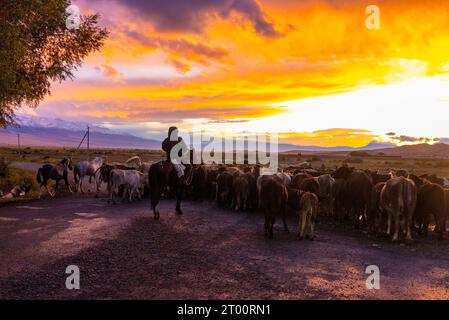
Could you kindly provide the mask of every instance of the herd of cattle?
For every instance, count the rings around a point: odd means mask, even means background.
[[[299,219],[299,239],[308,238],[313,239],[315,222],[318,215],[328,216],[340,221],[352,220],[356,228],[365,228],[373,232],[386,232],[395,242],[403,235],[406,241],[412,240],[413,231],[426,236],[431,222],[435,224],[434,230],[441,239],[446,231],[446,222],[449,217],[449,191],[448,180],[428,175],[417,176],[402,170],[386,173],[381,173],[369,170],[360,170],[343,165],[333,171],[307,169],[291,166],[275,174],[263,173],[260,166],[238,165],[195,165],[186,170],[187,182],[184,192],[184,197],[194,200],[214,199],[218,206],[238,211],[263,211],[265,216],[264,235],[269,238],[273,238],[273,226],[278,215],[282,217],[284,228],[288,232],[286,217],[288,212],[295,212]],[[118,196],[131,201],[136,197],[140,199],[144,193],[149,192],[148,175],[150,163],[142,163],[139,157],[133,157],[125,163],[105,164],[103,159],[97,158],[91,162],[82,161],[75,166],[73,172],[78,191],[83,192],[83,180],[85,175],[94,180],[97,193],[102,183],[107,183],[110,202],[115,203]],[[166,197],[170,196],[169,186],[164,193]]]

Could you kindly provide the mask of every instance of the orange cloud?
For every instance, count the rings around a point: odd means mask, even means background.
[[[83,106],[84,113],[93,117],[107,116],[125,121],[167,120],[169,114],[216,119],[247,119],[277,114],[285,110],[270,104],[311,97],[342,93],[376,84],[388,84],[407,79],[449,74],[449,21],[447,17],[449,2],[420,0],[412,1],[400,0],[378,1],[381,15],[381,29],[372,31],[365,27],[367,1],[341,1],[337,0],[307,1],[274,0],[256,1],[151,1],[123,1],[114,2],[80,1],[86,9],[98,11],[106,17],[106,22],[111,30],[111,36],[101,53],[91,56],[86,62],[84,70],[100,65],[103,74],[85,72],[77,81],[53,86],[53,96],[46,101],[52,104],[68,100]],[[359,146],[377,137],[369,133],[351,129],[304,133],[285,133],[292,139],[308,144]],[[88,102],[98,107],[98,111],[86,107]],[[79,114],[78,110],[67,112],[67,116]],[[120,83],[114,80],[119,74],[120,69]],[[138,15],[129,14],[138,10]]]
[[[380,136],[375,135],[366,130],[348,129],[337,128],[335,129],[322,130],[308,133],[309,132],[293,132],[280,133],[279,139],[288,143],[299,145],[317,145],[329,147],[334,146],[364,147],[375,140],[379,141],[381,140]]]

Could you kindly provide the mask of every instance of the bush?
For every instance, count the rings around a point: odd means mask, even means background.
[[[7,162],[5,158],[4,158],[0,160],[0,177],[6,177],[8,173],[8,167],[9,163]]]
[[[16,186],[20,186],[26,183],[31,185],[31,191],[35,191],[35,192],[39,190],[39,186],[36,180],[35,173],[30,171],[23,170],[12,168],[8,168],[7,173],[4,177],[0,178],[0,190],[6,193]]]
[[[349,158],[345,160],[346,163],[357,164],[363,163],[363,159],[359,158]]]
[[[316,162],[321,161],[321,158],[317,156],[314,156],[306,161],[311,162]]]
[[[354,157],[368,157],[371,155],[368,152],[364,151],[353,151],[349,153],[349,156]]]

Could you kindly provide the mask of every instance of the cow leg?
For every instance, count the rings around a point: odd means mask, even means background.
[[[131,204],[133,196],[134,192],[134,188],[130,188],[129,191],[129,201]]]
[[[412,223],[411,219],[406,219],[405,225],[406,231],[406,240],[407,242],[411,242],[412,241],[411,226],[411,221]]]
[[[394,229],[394,233],[392,241],[394,241],[392,242],[398,241],[399,236],[400,222],[400,213],[399,211],[395,213]]]
[[[240,194],[237,194],[235,198],[235,211],[238,211],[240,208],[240,203],[241,199]]]
[[[266,212],[265,214],[264,231],[264,236],[267,238],[269,238],[269,224],[270,222],[269,217]]]
[[[115,186],[111,186],[110,190],[109,194],[110,192],[109,201],[107,202],[114,204],[116,204],[114,196],[118,193],[118,191],[116,187]]]
[[[441,240],[443,239],[443,233],[445,228],[444,223],[445,225],[445,219],[443,218],[436,218],[436,228],[434,229],[438,229],[438,239]]]
[[[270,224],[269,237],[271,240],[273,237],[273,233],[275,232],[273,232],[275,221],[275,215],[272,215]]]
[[[391,210],[388,209],[387,212],[388,217],[387,218],[387,235],[390,235],[391,233],[391,228],[392,218],[392,214]]]
[[[300,240],[304,239],[304,234],[306,222],[306,212],[303,210],[300,211],[299,224],[299,228],[298,239]]]
[[[284,211],[282,214],[282,217],[284,230],[285,232],[289,232],[289,229],[287,223],[286,219],[287,221],[285,210]]]
[[[428,230],[430,222],[429,220],[429,216],[430,215],[426,214],[423,220],[423,233],[426,238],[428,235]],[[436,222],[437,224],[437,221]]]
[[[314,231],[315,221],[314,223],[314,218],[315,217],[311,216],[309,221],[310,229],[310,240],[314,240],[315,238]]]

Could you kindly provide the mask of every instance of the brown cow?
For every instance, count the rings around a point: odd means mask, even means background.
[[[260,208],[264,211],[265,215],[265,225],[264,223],[265,237],[270,239],[273,238],[273,228],[277,214],[281,214],[283,220],[284,230],[288,232],[288,228],[286,220],[286,205],[288,200],[288,196],[287,189],[281,179],[276,176],[273,176],[269,179],[265,179],[261,182],[260,197]]]
[[[392,240],[397,241],[399,236],[399,232],[401,221],[401,219],[404,223],[407,241],[412,241],[411,228],[413,220],[413,215],[415,210],[417,197],[417,192],[415,184],[412,180],[401,176],[399,177],[393,178],[387,181],[381,192],[381,202],[382,208],[388,213],[387,224],[387,234],[391,235],[391,223],[394,218],[394,234]]]
[[[309,178],[313,178],[313,176],[304,172],[302,172],[293,176],[291,181],[290,186],[294,188],[299,189],[303,181]]]
[[[431,216],[433,216],[436,225],[435,229],[439,234],[439,238],[442,239],[445,229],[446,219],[445,196],[445,191],[440,185],[433,183],[426,183],[417,189],[417,199],[415,215],[415,219],[418,224],[418,230],[419,234],[424,233],[424,236],[427,236]]]
[[[387,182],[379,182],[373,187],[372,192],[371,204],[371,208],[370,212],[368,216],[368,225],[372,230],[377,232],[381,230],[386,224],[387,219],[387,215],[385,211],[381,205],[381,193],[383,189]]]
[[[435,184],[437,184],[441,186],[444,186],[444,178],[440,178],[434,174],[431,175],[427,174],[423,174],[425,175],[421,175],[420,177],[431,182]]]
[[[258,197],[257,182],[258,172],[257,167],[254,172],[247,172],[245,175],[246,180],[247,178],[248,184],[248,191],[247,208],[251,210],[257,210],[258,206]]]
[[[226,171],[221,172],[217,177],[216,184],[216,199],[215,199],[218,206],[230,206],[232,201],[232,188],[234,175],[226,170]]]
[[[238,174],[238,175],[234,177],[233,182],[232,188],[233,192],[233,205],[235,209],[235,211],[242,210],[246,210],[247,208],[248,201],[249,197],[249,185],[248,180],[245,174]]]
[[[311,233],[306,233],[306,238],[310,238],[312,241],[315,237],[314,233],[315,221],[317,216],[318,206],[318,197],[314,193],[306,192],[302,194],[300,202],[299,225],[298,237],[301,241],[304,237],[304,233],[307,227]]]
[[[189,187],[189,193],[193,200],[202,200],[206,198],[208,193],[207,186],[207,180],[208,170],[209,172],[208,166],[204,165],[198,165],[193,168],[191,185]]]
[[[383,183],[387,181],[391,178],[391,175],[388,173],[382,173],[378,171],[377,172],[369,170],[365,170],[365,171],[371,178],[373,182],[373,185],[377,185],[379,183]]]
[[[311,177],[313,178],[307,178],[304,180],[302,182],[299,187],[300,190],[305,192],[309,192],[319,196],[320,192],[320,186],[317,178]]]
[[[364,172],[344,165],[336,170],[330,175],[335,179],[337,179],[335,187],[335,211],[336,215],[341,215],[340,211],[344,211],[354,220],[356,229],[358,228],[363,220],[367,218],[370,208],[371,194],[373,185],[370,177]]]
[[[321,201],[323,210],[325,215],[332,216],[333,216],[334,201],[333,194],[333,190],[335,183],[335,179],[330,176],[330,174],[323,174],[325,175],[321,175],[316,179],[318,179],[319,187],[319,200]]]

